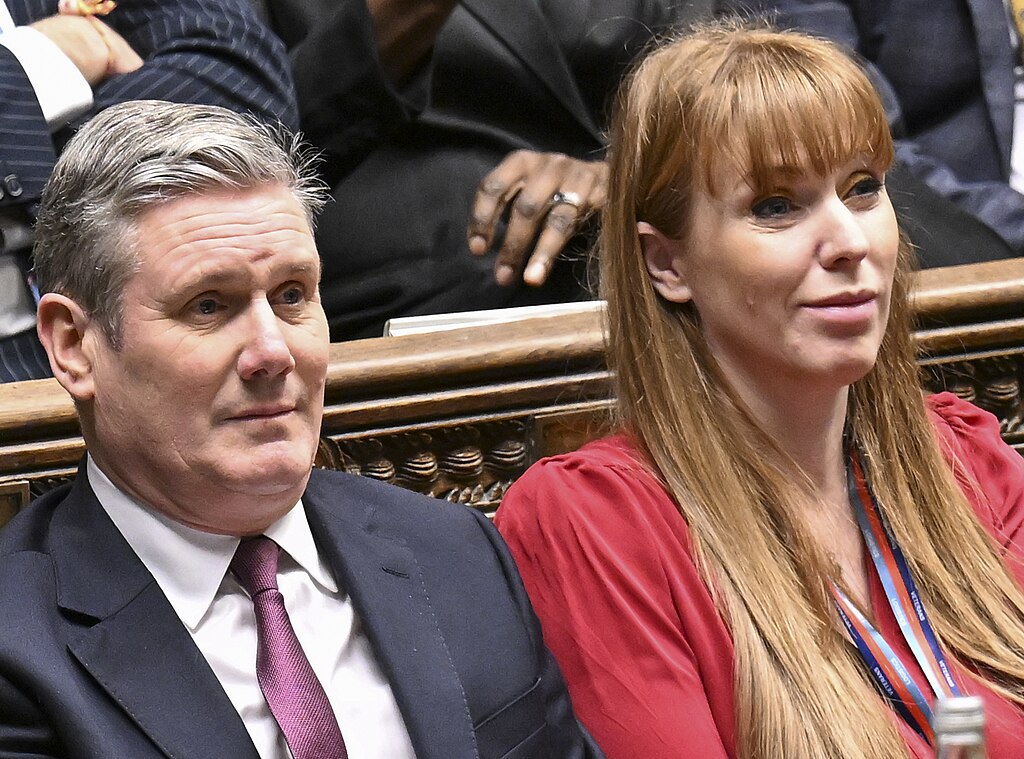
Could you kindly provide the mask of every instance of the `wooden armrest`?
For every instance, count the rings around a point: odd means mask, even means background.
[[[982,312],[1024,316],[1024,257],[1004,260],[925,270],[915,273],[914,295],[912,302],[915,313],[920,320],[925,321],[933,319],[953,321],[967,314]]]

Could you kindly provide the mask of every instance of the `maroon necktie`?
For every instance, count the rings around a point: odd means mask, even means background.
[[[347,752],[341,732],[329,701],[300,645],[288,616],[277,582],[278,545],[269,538],[262,536],[256,538],[241,540],[230,567],[253,601],[258,637],[258,647],[256,667],[257,678],[269,706],[285,737],[294,759],[347,759]]]

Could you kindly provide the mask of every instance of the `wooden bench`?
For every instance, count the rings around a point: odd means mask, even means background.
[[[318,465],[370,476],[493,512],[510,483],[530,464],[542,456],[573,449],[605,429],[611,401],[609,376],[604,364],[601,322],[597,315],[574,315],[420,335],[356,341],[332,345]],[[916,332],[924,384],[931,390],[948,389],[995,413],[1001,419],[1006,440],[1024,454],[1024,258],[921,272],[916,276],[914,305],[920,326]],[[74,407],[55,380],[0,385],[0,525],[34,497],[71,477],[84,450]]]

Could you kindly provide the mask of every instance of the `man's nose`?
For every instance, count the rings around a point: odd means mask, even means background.
[[[864,227],[865,220],[845,204],[837,195],[827,201],[823,210],[823,234],[818,254],[824,267],[829,268],[846,263],[856,263],[866,257],[870,250],[870,240]]]
[[[246,380],[262,377],[274,377],[288,373],[295,367],[295,361],[285,335],[283,324],[268,301],[260,300],[252,303],[245,321],[244,345],[239,355],[238,366],[239,375]]]

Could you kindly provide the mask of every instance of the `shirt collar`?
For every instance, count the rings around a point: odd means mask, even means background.
[[[220,587],[239,542],[239,537],[207,533],[187,526],[143,505],[120,490],[100,469],[91,457],[87,455],[87,475],[89,483],[102,507],[154,578],[182,622],[194,633],[208,611]],[[316,582],[328,592],[337,593],[337,585],[316,547],[301,500],[264,532]]]

